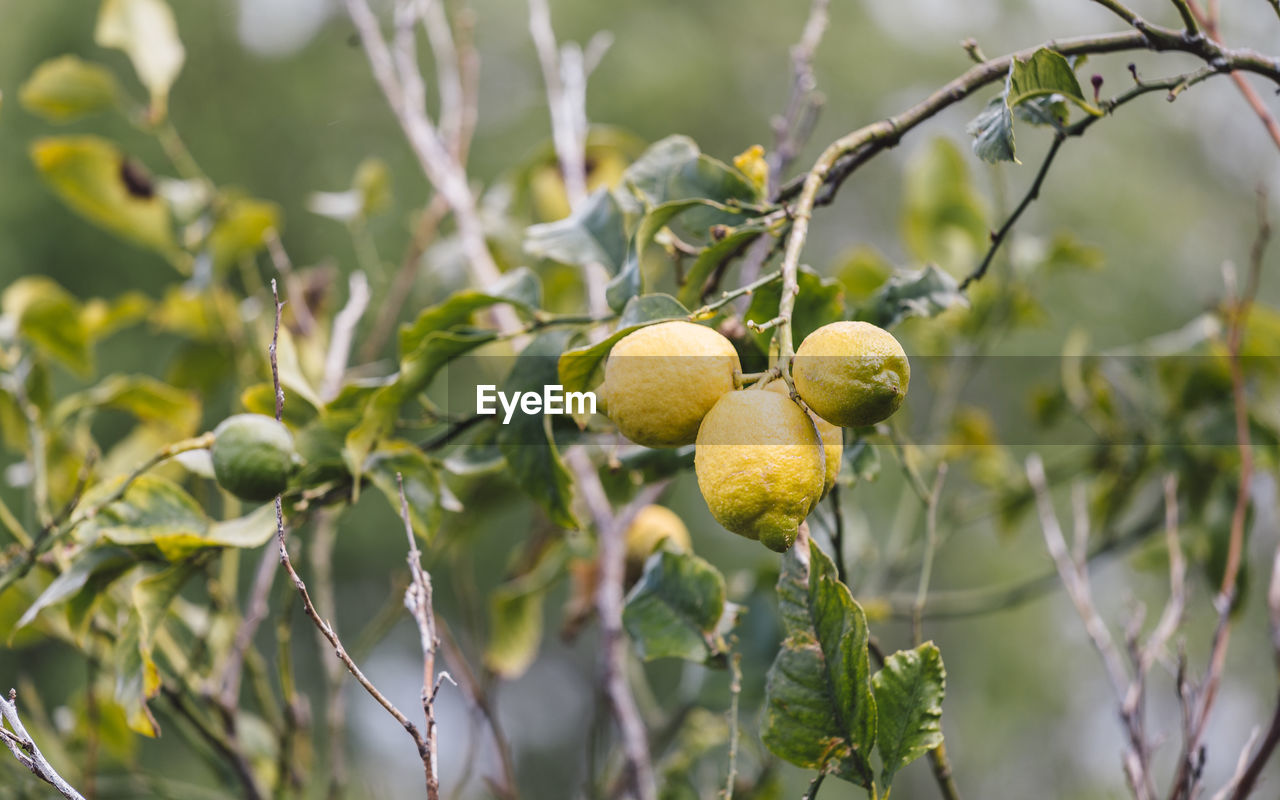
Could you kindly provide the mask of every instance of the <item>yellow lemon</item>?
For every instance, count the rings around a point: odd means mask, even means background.
[[[843,429],[828,422],[815,414],[809,414],[822,441],[825,457],[825,472],[822,496],[827,494],[835,484],[841,467],[843,448]],[[773,380],[766,386],[764,390],[791,397],[784,380]]]
[[[726,393],[704,419],[697,438],[695,469],[699,487],[714,518],[729,531],[760,541],[771,549],[782,553],[793,545],[800,525],[823,492],[825,461],[822,443],[812,421],[797,403],[775,392],[749,390]]]
[[[663,506],[650,505],[641,509],[625,533],[626,565],[630,583],[639,576],[648,557],[664,542],[668,548],[681,552],[689,552],[693,549],[690,536],[686,526],[678,515]]]
[[[733,390],[735,372],[740,370],[739,358],[730,341],[711,328],[683,321],[671,321],[642,328],[622,338],[613,348],[605,365],[605,377],[599,393],[605,412],[624,436],[636,443],[651,447],[673,447],[694,443],[703,418],[721,396]]]
[[[869,426],[887,419],[900,407],[907,393],[910,374],[909,362],[903,348],[890,333],[872,324],[856,321],[842,321],[827,325],[811,333],[798,348],[792,366],[792,375],[799,395],[813,412],[830,423],[843,427]]]

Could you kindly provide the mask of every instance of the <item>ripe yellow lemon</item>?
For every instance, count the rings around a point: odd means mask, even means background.
[[[835,484],[841,467],[843,450],[843,429],[828,422],[815,414],[809,414],[822,441],[825,458],[825,472],[822,496],[827,494]],[[790,397],[785,381],[775,379],[766,386],[764,390]]]
[[[694,443],[703,418],[721,396],[733,390],[735,372],[740,370],[739,358],[730,341],[711,328],[684,321],[671,321],[642,328],[622,338],[612,349],[605,366],[605,377],[599,393],[605,412],[624,436],[636,443],[650,447],[674,447]]]
[[[825,475],[824,448],[812,421],[799,405],[786,396],[769,391],[746,390],[726,393],[704,419],[697,438],[695,468],[699,487],[715,519],[728,530],[759,541],[771,549],[782,553],[794,544],[798,528],[822,494]]]
[[[665,542],[668,548],[681,552],[689,552],[693,549],[690,536],[686,526],[678,515],[663,506],[650,505],[641,509],[625,533],[626,562],[627,574],[632,582],[640,575],[647,559],[661,543]]]
[[[910,375],[909,363],[903,348],[889,332],[869,323],[857,321],[842,321],[829,324],[811,333],[798,348],[792,366],[792,375],[799,395],[813,412],[830,423],[843,427],[869,426],[887,419],[900,407],[907,393]]]
[[[291,434],[285,426],[273,418],[258,414],[238,414],[223,420],[215,429],[211,454],[215,477],[219,485],[240,499],[252,502],[266,502],[284,491],[295,468],[295,451]]]

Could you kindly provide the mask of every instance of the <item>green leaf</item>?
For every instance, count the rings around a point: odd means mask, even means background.
[[[530,226],[525,233],[524,249],[529,255],[584,267],[591,264],[600,264],[613,273],[618,273],[626,262],[628,247],[624,216],[614,196],[607,188],[598,189],[576,212],[566,218],[552,222]]]
[[[701,198],[720,203],[736,201],[746,204],[756,204],[762,201],[759,188],[737,170],[717,160],[701,154],[695,142],[687,137],[678,135],[665,138],[654,144],[624,171],[624,180],[647,206],[654,207],[671,201]]]
[[[772,753],[794,764],[808,769],[830,769],[835,775],[867,788],[873,782],[869,758],[876,739],[876,703],[871,691],[867,627],[864,613],[845,585],[838,580],[831,559],[811,539],[807,550],[799,545],[784,555],[777,587],[779,604],[786,636],[767,677],[761,740]]]
[[[440,331],[470,323],[474,313],[498,304],[509,304],[518,310],[531,312],[541,304],[541,284],[536,274],[524,266],[503,274],[503,278],[488,291],[469,289],[458,291],[439,304],[423,309],[413,323],[401,327],[399,337],[400,351],[403,358],[419,348],[427,337]]]
[[[417,536],[429,542],[440,522],[441,500],[445,496],[437,468],[416,445],[404,441],[384,442],[369,458],[364,470],[372,482],[386,497],[397,517],[400,513],[399,487],[396,476],[398,472],[402,475],[411,524]]]
[[[59,425],[86,408],[105,408],[128,412],[143,422],[158,423],[179,438],[194,434],[200,419],[200,400],[195,394],[175,388],[146,375],[116,375],[109,376],[90,389],[69,395],[61,400],[55,408],[53,416],[54,424]]]
[[[941,716],[946,674],[939,650],[931,641],[908,651],[899,651],[888,657],[882,669],[875,674],[872,681],[878,715],[877,742],[883,766],[881,774],[882,790],[889,787],[897,771],[942,743]]]
[[[164,0],[104,0],[101,6],[94,35],[95,41],[99,46],[123,50],[131,61],[141,83],[149,90],[154,113],[159,117],[164,117],[169,90],[181,70],[185,57],[185,51],[180,40],[172,11]]]
[[[685,274],[685,282],[678,295],[678,299],[687,306],[696,306],[702,302],[702,289],[707,280],[717,268],[727,259],[733,256],[749,245],[759,236],[767,230],[767,226],[749,224],[732,229],[720,239],[702,250]]]
[[[578,528],[578,523],[571,510],[572,480],[561,459],[550,430],[551,415],[515,414],[510,423],[500,427],[497,438],[499,448],[507,461],[509,472],[521,489],[544,508],[553,523],[566,528]],[[522,351],[501,389],[510,396],[512,392],[541,392],[544,386],[558,383],[557,358],[562,352],[570,334],[566,331],[553,331],[538,336]]]
[[[640,328],[659,322],[688,318],[689,312],[682,304],[670,295],[656,293],[632,298],[623,310],[617,328],[609,337],[593,345],[567,350],[561,354],[558,364],[558,378],[565,391],[586,391],[598,384],[604,361],[612,347],[622,338]]]
[[[799,292],[796,298],[793,315],[793,338],[798,342],[820,327],[843,318],[845,313],[843,287],[840,281],[823,277],[803,264],[796,273]],[[764,324],[778,315],[782,286],[781,282],[777,281],[761,287],[753,292],[751,303],[743,320]],[[760,351],[767,354],[773,331],[761,333],[751,333],[751,337]]]
[[[32,622],[41,611],[68,599],[80,591],[94,574],[118,569],[122,565],[136,564],[136,558],[122,548],[110,546],[92,548],[80,554],[68,569],[55,578],[24,613],[9,633],[10,642],[16,632]]]
[[[989,244],[989,230],[984,202],[973,185],[965,156],[951,141],[939,138],[911,159],[905,172],[902,230],[904,242],[913,257],[923,263],[937,263],[957,275],[968,269]]]
[[[159,736],[159,727],[146,705],[146,701],[158,694],[161,684],[158,667],[151,656],[154,640],[174,600],[185,583],[199,568],[194,562],[187,562],[158,571],[143,578],[132,586],[130,619],[116,644],[117,683],[116,698],[127,711],[130,728],[148,737]]]
[[[267,543],[277,531],[274,502],[270,502],[259,506],[247,515],[227,520],[213,522],[199,542],[193,542],[186,552],[180,555],[184,556],[198,548],[211,547],[233,547],[245,549],[255,549]],[[177,560],[171,556],[169,560]]]
[[[212,522],[192,497],[176,483],[155,475],[143,475],[135,480],[120,499],[108,505],[79,529],[77,535],[82,542],[106,541],[124,547],[152,549],[170,562],[186,561],[199,550],[215,547],[256,548],[265,543],[275,531],[274,504],[264,504],[245,516],[220,522]],[[85,494],[84,502],[91,504],[115,490],[119,480],[98,485]]]
[[[637,253],[632,253],[626,260],[622,268],[609,282],[606,286],[605,297],[607,303],[612,310],[617,311],[623,308],[643,291],[643,277],[640,267],[640,260]]]
[[[232,193],[224,193],[217,206],[219,210],[207,243],[216,269],[222,270],[236,263],[239,259],[254,255],[265,246],[268,233],[279,228],[281,212],[277,204]]]
[[[119,90],[112,73],[103,66],[84,61],[73,55],[65,55],[41,63],[20,89],[19,100],[27,110],[55,123],[69,122],[84,116],[112,108],[118,103]]]
[[[428,388],[435,375],[451,360],[497,338],[496,331],[473,330],[468,332],[437,331],[425,335],[411,352],[402,355],[399,372],[394,381],[374,393],[364,408],[360,422],[347,433],[344,456],[350,473],[358,480],[362,473],[364,463],[379,441],[385,439],[394,429],[403,404]]]
[[[483,658],[486,667],[502,678],[509,680],[521,676],[535,660],[541,643],[544,625],[543,612],[546,593],[560,574],[567,557],[566,548],[557,540],[544,548],[528,571],[509,580],[494,590],[490,597],[490,636]]]
[[[125,158],[113,143],[99,137],[87,136],[49,137],[36,140],[31,149],[31,157],[42,177],[68,207],[110,232],[168,255],[175,251],[168,206],[158,194],[140,191],[125,182]]]
[[[979,158],[990,163],[1005,161],[1020,163],[1016,157],[1016,151],[1012,111],[1007,101],[1007,95],[1003,93],[988,102],[987,106],[966,126],[966,132],[974,138],[973,151]]]
[[[648,559],[642,576],[628,596],[623,614],[623,623],[640,656],[647,661],[663,658],[678,658],[699,663],[705,663],[723,655],[725,649],[717,634],[717,627],[725,611],[726,588],[723,576],[708,562],[694,555],[662,549]]]
[[[1012,63],[1008,84],[1008,105],[1013,108],[1027,101],[1048,96],[1059,95],[1073,102],[1091,115],[1101,116],[1103,112],[1087,102],[1070,63],[1061,54],[1047,48],[1041,48],[1026,60],[1015,58]]]
[[[37,350],[58,361],[84,377],[92,372],[92,355],[89,338],[78,301],[53,280],[42,276],[25,276],[17,279],[6,288],[0,299],[0,307],[5,315],[16,322],[18,334],[30,342]]]
[[[887,328],[893,327],[904,319],[912,317],[933,317],[955,306],[968,307],[968,299],[958,291],[958,284],[954,278],[933,264],[919,271],[902,271],[894,274],[869,302],[858,311],[857,318]]]

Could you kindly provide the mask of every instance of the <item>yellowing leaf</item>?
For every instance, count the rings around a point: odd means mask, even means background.
[[[81,375],[86,375],[92,371],[92,355],[87,331],[83,321],[78,301],[53,280],[42,276],[29,276],[17,279],[4,291],[0,304],[4,314],[16,321],[19,334],[46,355],[56,359]]]
[[[164,117],[169,90],[180,71],[185,58],[185,51],[179,37],[172,11],[164,0],[104,0],[100,10],[95,31],[95,40],[100,46],[122,50],[128,55],[141,82],[151,94],[153,112],[158,117]]]
[[[73,55],[65,55],[42,63],[20,89],[19,100],[26,109],[52,122],[68,122],[115,106],[118,98],[118,89],[113,74],[103,66],[84,61]]]
[[[230,196],[224,199],[225,204],[209,237],[209,244],[215,267],[222,268],[234,263],[242,257],[253,255],[264,247],[268,232],[279,227],[280,209],[274,203],[247,197]]]
[[[168,206],[159,196],[141,191],[125,178],[126,162],[124,156],[110,141],[94,136],[69,136],[38,139],[32,146],[31,156],[43,179],[70,208],[106,230],[165,254],[173,253],[174,245]]]

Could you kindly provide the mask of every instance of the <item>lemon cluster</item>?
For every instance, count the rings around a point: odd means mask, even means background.
[[[715,519],[729,530],[783,553],[793,545],[800,525],[836,481],[842,457],[843,428],[873,425],[888,418],[900,407],[907,392],[910,370],[907,356],[895,338],[885,330],[865,322],[836,322],[812,332],[797,349],[791,367],[797,398],[782,379],[739,391],[740,363],[732,344],[715,330],[688,322],[657,323],[628,335],[615,345],[606,364],[601,394],[606,413],[629,440],[651,447],[671,447],[696,443],[695,464],[699,488]]]

